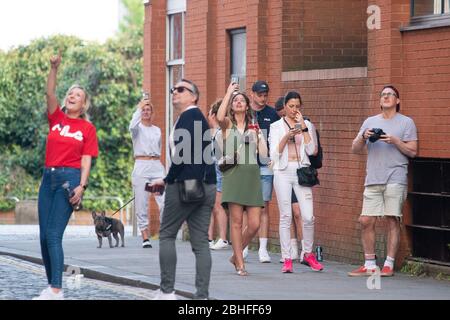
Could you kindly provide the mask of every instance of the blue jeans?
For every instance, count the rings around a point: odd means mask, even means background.
[[[49,285],[54,288],[62,289],[62,277],[64,269],[64,255],[62,245],[63,234],[68,223],[73,210],[66,191],[62,186],[65,182],[69,182],[71,191],[79,185],[81,176],[81,170],[73,168],[44,168],[43,177],[39,191],[38,206],[41,250],[44,264]]]

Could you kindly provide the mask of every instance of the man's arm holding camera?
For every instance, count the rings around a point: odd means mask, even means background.
[[[366,142],[369,137],[375,133],[369,129],[365,129],[362,134],[360,134],[358,133],[357,137],[353,140],[352,147],[352,152],[357,153],[363,152],[362,151],[366,145]]]
[[[418,145],[417,141],[411,141],[403,142],[400,138],[386,134],[387,135],[381,135],[380,137],[380,141],[382,141],[388,144],[392,144],[395,145],[400,152],[409,157],[412,158],[416,157],[417,153]]]

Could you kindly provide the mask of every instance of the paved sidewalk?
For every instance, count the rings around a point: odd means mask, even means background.
[[[282,274],[279,254],[272,254],[272,264],[260,264],[256,253],[250,251],[246,267],[250,275],[246,277],[238,277],[228,259],[231,255],[231,249],[222,251],[212,251],[213,263],[210,290],[210,297],[214,299],[227,300],[296,300],[300,299],[355,300],[379,300],[405,299],[412,300],[418,299],[433,300],[450,299],[450,281],[438,281],[431,278],[419,278],[397,273],[393,278],[381,278],[381,290],[368,290],[366,283],[367,278],[351,278],[346,275],[354,266],[324,260],[325,270],[318,273],[301,264],[294,263],[294,274]],[[68,229],[64,242],[65,258],[66,264],[80,267],[85,277],[154,289],[159,285],[158,241],[152,241],[153,249],[141,249],[141,238],[132,238],[128,227],[125,240],[126,248],[110,248],[104,244],[103,249],[97,249],[97,240],[93,232],[93,227],[73,227]],[[23,227],[15,226],[0,226],[0,255],[12,255],[34,261],[40,260],[40,250],[36,226]],[[177,293],[190,299],[194,293],[195,261],[189,242],[179,242],[177,244],[178,261],[176,285]],[[83,230],[78,236],[76,230]]]

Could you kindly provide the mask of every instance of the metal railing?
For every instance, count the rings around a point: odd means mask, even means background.
[[[120,214],[120,220],[122,221],[131,222],[133,229],[133,236],[137,236],[137,221],[135,215],[134,200],[129,204],[123,208],[124,202],[122,198],[118,196],[93,196],[89,197],[83,197],[83,200],[114,200],[118,202],[120,209],[121,207]],[[0,197],[0,199],[12,200],[18,203],[21,201],[18,197],[12,196],[8,196],[4,197]],[[38,197],[30,197],[23,200],[38,200]],[[126,220],[124,220],[124,210],[125,208],[125,216]],[[131,206],[131,212],[129,211]]]
[[[12,196],[8,196],[4,197],[0,197],[0,199],[12,200],[16,202],[16,203],[20,202],[20,199],[18,197]]]

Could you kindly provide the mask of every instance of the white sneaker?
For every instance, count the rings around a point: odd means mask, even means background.
[[[215,244],[213,240],[212,240],[207,241],[209,242],[209,249],[213,249],[213,248]]]
[[[229,242],[225,240],[221,239],[219,239],[214,245],[210,247],[210,249],[215,250],[221,250],[228,249],[229,247]]]
[[[165,294],[167,293],[164,293],[160,290],[158,290],[155,295],[153,299],[151,300],[178,300],[175,294],[175,291],[171,293]]]
[[[142,247],[145,248],[152,248],[152,246],[149,240],[144,240],[146,241],[143,241]]]
[[[271,262],[271,258],[268,253],[267,250],[263,249],[262,251],[261,248],[258,252],[259,256],[259,261],[262,263],[269,263]]]
[[[54,293],[49,286],[47,288],[43,290],[39,296],[32,299],[33,300],[64,300],[64,295],[62,290],[58,293]]]
[[[244,261],[247,259],[248,255],[248,246],[244,248],[243,251],[243,257]]]

